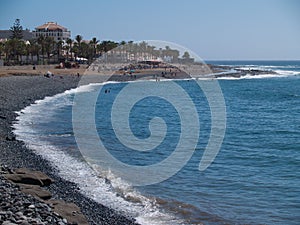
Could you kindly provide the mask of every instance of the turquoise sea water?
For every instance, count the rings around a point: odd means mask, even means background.
[[[218,80],[226,105],[226,131],[220,151],[210,167],[204,171],[199,171],[198,167],[211,133],[212,118],[208,101],[197,82],[211,82],[191,80],[153,82],[143,81],[133,85],[136,89],[143,90],[150,85],[161,85],[172,93],[170,82],[174,82],[184,90],[192,100],[199,117],[199,139],[192,157],[177,174],[160,183],[133,188],[128,181],[109,170],[103,169],[105,163],[97,152],[96,143],[100,140],[113,157],[125,164],[143,167],[158,163],[170,156],[180,140],[182,132],[180,121],[181,116],[173,105],[165,99],[152,95],[138,101],[131,110],[128,120],[132,132],[138,139],[146,139],[155,134],[149,128],[150,119],[158,117],[164,120],[167,127],[162,142],[151,151],[138,151],[131,149],[118,139],[112,124],[112,107],[117,98],[128,83],[109,83],[104,86],[94,85],[83,88],[77,94],[82,95],[88,102],[91,95],[101,89],[95,108],[95,124],[99,140],[93,140],[88,124],[82,124],[81,133],[85,137],[88,148],[96,150],[93,158],[88,158],[96,170],[90,170],[80,156],[74,137],[72,126],[72,105],[75,91],[71,91],[42,101],[24,110],[15,126],[18,137],[37,152],[53,162],[65,178],[78,183],[86,182],[81,188],[83,192],[97,201],[137,218],[138,222],[145,224],[226,224],[299,224],[300,218],[300,61],[214,61],[209,63],[234,66],[247,69],[251,68],[277,71],[278,75],[263,75],[255,77],[229,78]],[[173,94],[184,107],[187,98]],[[117,108],[121,116],[123,108]],[[165,129],[158,126],[157,129]]]

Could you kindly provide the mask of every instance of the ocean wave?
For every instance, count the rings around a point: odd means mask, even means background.
[[[300,68],[300,66],[298,65],[286,65],[282,66],[278,65],[236,65],[236,67],[243,68],[253,68],[268,69],[268,68],[271,69],[277,68],[280,69],[296,69]]]
[[[296,73],[287,73],[269,74],[252,75],[248,74],[240,77],[229,77],[231,76],[225,77],[220,77],[216,79],[220,80],[234,80],[251,79],[260,79],[277,78],[281,78],[295,76],[300,75],[300,72]]]
[[[281,75],[288,75],[286,76],[292,75],[290,76],[296,75],[300,75],[300,71],[286,70],[274,70],[275,72]]]

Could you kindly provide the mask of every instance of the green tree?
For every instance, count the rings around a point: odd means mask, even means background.
[[[126,40],[125,42],[124,40],[120,42],[120,45],[126,45]]]
[[[45,50],[47,54],[48,63],[50,62],[50,58],[52,52],[53,54],[55,47],[55,42],[53,38],[54,37],[46,37],[45,40]]]
[[[20,56],[25,53],[25,45],[23,41],[13,38],[15,39],[9,39],[9,40],[5,42],[4,51],[6,55],[6,60],[9,65],[12,59],[13,63],[13,64],[20,63]]]
[[[31,53],[31,46],[30,42],[27,41],[25,44],[25,50],[24,48],[26,57],[26,62],[28,65],[29,61],[29,57]]]
[[[86,58],[90,60],[90,59],[92,55],[92,49],[90,45],[84,42],[82,42],[81,45],[81,57],[82,57]]]
[[[61,58],[63,47],[63,43],[65,43],[61,40],[57,42],[56,43],[56,47],[55,45],[56,48],[57,56],[57,60],[59,63]]]
[[[90,42],[91,46],[92,44],[93,50],[93,57],[91,58],[96,58],[96,55],[97,45],[99,41],[99,39],[98,41],[96,37],[93,37],[91,41]]]
[[[67,58],[69,61],[69,55],[72,50],[72,48],[73,40],[69,38],[66,40],[67,46]]]
[[[37,62],[39,62],[39,53],[41,49],[41,46],[39,45],[37,40],[35,39],[31,40],[30,41],[30,47],[31,61],[32,65],[34,62],[33,57],[36,56],[37,56]]]
[[[75,61],[78,56],[79,52],[79,47],[77,42],[75,42],[72,47],[71,50],[74,54],[74,55]]]
[[[8,62],[9,60],[9,56],[10,48],[9,41],[6,41],[4,44],[3,49],[5,56],[5,61]]]
[[[10,27],[11,35],[11,39],[22,39],[23,37],[23,28],[20,24],[20,19],[16,19],[12,27]]]
[[[190,59],[190,54],[186,51],[185,51],[182,57],[182,58],[188,60],[186,59]]]
[[[4,53],[5,44],[1,42],[0,43],[0,60],[2,57],[2,53]]]
[[[178,50],[176,49],[172,50],[171,49],[172,61],[173,63],[177,63],[178,62],[178,58],[180,54]]]
[[[102,41],[100,44],[100,48],[102,51],[103,52],[107,52],[117,47],[118,45],[118,43],[108,40],[110,41]]]
[[[42,60],[44,66],[45,63],[44,59],[45,51],[45,37],[43,36],[39,36],[38,40],[37,38],[37,43],[39,44],[41,52]]]
[[[79,57],[82,56],[82,48],[81,46],[82,42],[82,38],[83,39],[81,35],[76,35],[75,39],[77,43],[78,49],[78,53],[77,53]]]

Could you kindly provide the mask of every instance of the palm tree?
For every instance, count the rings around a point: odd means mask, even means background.
[[[80,35],[76,35],[75,40],[76,40],[78,44],[80,44],[82,40],[82,36]]]
[[[82,40],[82,36],[80,35],[76,35],[75,39],[78,45],[78,55],[81,56],[82,52],[81,46]]]
[[[178,63],[178,58],[180,54],[178,50],[176,49],[172,50],[171,49],[172,61],[174,63]]]
[[[57,42],[56,43],[57,58],[57,59],[59,63],[61,56],[60,58],[63,47],[64,42],[61,40]]]
[[[121,54],[121,60],[122,62],[126,62],[127,60],[127,50],[126,41],[122,41],[119,43],[119,47],[118,48]]]
[[[139,44],[137,49],[139,53],[139,58],[140,56],[143,60],[145,58],[147,54],[148,44],[144,41],[143,41],[140,43]]]
[[[24,42],[18,39],[14,38],[15,39],[9,39],[9,40],[5,42],[5,46],[6,60],[9,64],[11,59],[12,59],[14,63],[19,63],[19,56],[21,56],[24,51],[25,47],[24,46]]]
[[[81,45],[81,55],[82,57],[90,59],[92,55],[91,52],[92,49],[89,44],[88,44],[84,42],[82,42]]]
[[[30,42],[26,41],[25,46],[26,61],[27,65],[29,62],[29,56],[31,53],[31,49]]]
[[[118,45],[119,44],[113,41],[102,41],[102,44],[101,42],[104,52],[107,52],[117,47]]]
[[[185,51],[182,57],[184,59],[190,59],[190,55],[189,52]]]
[[[120,42],[119,45],[126,45],[126,40],[125,42],[124,40]]]
[[[148,46],[149,51],[148,49],[148,51],[150,55],[150,59],[152,59],[156,57],[157,50],[156,52],[155,47],[156,46]]]
[[[1,42],[0,43],[0,60],[3,52],[4,54],[4,48],[5,44]]]
[[[74,58],[76,59],[79,53],[79,47],[77,42],[75,42],[72,47],[71,50],[74,54]]]
[[[97,50],[97,51],[101,57],[103,53],[103,47],[101,43],[96,46]]]
[[[53,52],[55,44],[55,42],[53,38],[54,37],[46,37],[45,40],[45,50],[47,54],[48,64],[50,61],[50,57],[52,52]]]
[[[69,61],[69,54],[72,48],[73,40],[69,38],[66,40],[67,46],[68,44],[67,49],[67,58]]]
[[[97,45],[99,41],[99,39],[98,41],[96,37],[93,37],[91,41],[90,42],[90,43],[93,47],[93,57],[91,58],[96,58],[96,55]]]
[[[165,50],[164,48],[162,51],[163,56],[162,54],[163,59],[168,60],[170,60],[170,50],[171,50],[169,46],[165,46]]]
[[[10,46],[9,41],[6,41],[4,44],[3,49],[5,56],[5,60],[8,64],[9,61],[10,51]]]
[[[31,61],[32,65],[34,62],[33,57],[36,56],[37,56],[37,62],[39,62],[39,53],[41,49],[41,46],[39,45],[37,40],[35,39],[31,40],[30,41],[30,47]]]
[[[41,53],[43,60],[43,66],[45,63],[44,59],[45,49],[45,37],[43,36],[39,36],[37,40],[37,43],[40,45]]]

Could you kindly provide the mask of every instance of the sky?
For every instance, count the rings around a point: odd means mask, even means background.
[[[84,39],[89,40],[94,37],[101,41],[105,40],[122,41],[160,40],[172,42],[184,46],[193,51],[203,59],[208,60],[300,60],[300,1],[296,0],[185,0],[87,0],[83,1],[71,0],[64,1],[60,0],[0,0],[0,30],[10,29],[16,18],[20,19],[22,27],[32,30],[36,27],[49,21],[53,21],[69,29],[73,38],[78,34],[82,35]]]

